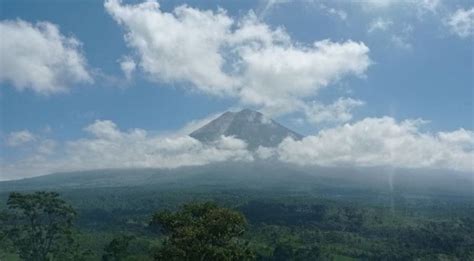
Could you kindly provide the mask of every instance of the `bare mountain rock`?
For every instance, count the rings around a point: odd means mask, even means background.
[[[220,116],[199,129],[191,133],[190,136],[202,142],[211,142],[216,140],[222,136],[233,136],[246,142],[251,150],[260,146],[269,147],[276,147],[284,138],[289,137],[299,141],[303,136],[283,126],[259,112],[249,109],[245,109],[239,112],[226,112]]]

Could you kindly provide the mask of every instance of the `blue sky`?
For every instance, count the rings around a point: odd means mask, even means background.
[[[1,47],[2,66],[0,96],[1,137],[0,158],[9,163],[24,160],[37,152],[8,142],[14,132],[27,131],[36,140],[53,140],[57,145],[89,137],[84,128],[98,120],[113,122],[120,130],[142,129],[155,134],[176,132],[188,123],[231,109],[249,107],[263,111],[295,130],[307,135],[316,135],[322,129],[337,128],[347,123],[355,125],[367,118],[391,117],[398,124],[406,120],[422,119],[429,122],[416,127],[419,133],[436,136],[441,132],[468,131],[472,136],[474,107],[473,30],[474,8],[471,1],[422,0],[418,1],[244,1],[161,1],[145,14],[157,13],[163,17],[176,15],[175,8],[184,4],[191,10],[212,16],[225,15],[220,21],[232,20],[232,25],[226,27],[231,33],[223,40],[215,40],[219,45],[218,52],[201,55],[201,49],[206,49],[206,43],[199,42],[198,47],[182,51],[189,61],[195,52],[198,57],[190,61],[203,64],[187,68],[180,74],[169,72],[181,68],[170,62],[168,45],[153,46],[153,39],[144,34],[140,26],[150,26],[138,18],[128,19],[124,10],[143,12],[136,7],[143,1],[114,2],[107,9],[102,1],[48,1],[1,0],[0,18],[6,29],[2,29],[2,38],[20,28],[41,31],[38,22],[47,22],[57,28],[61,44],[73,39],[79,43],[69,45],[69,51],[82,57],[82,62],[61,65],[62,53],[57,66],[69,68],[53,71],[67,76],[56,76],[61,80],[40,84],[33,75],[23,84],[15,83],[17,77],[22,77],[20,64],[8,55],[9,51],[5,46],[17,46],[14,41],[23,41],[20,36]],[[271,61],[279,61],[278,57],[260,56],[268,47],[255,50],[237,35],[237,31],[245,21],[266,26],[268,35],[274,38],[268,49],[281,47],[284,55],[289,55],[288,49],[307,58],[314,54],[302,75],[309,81],[293,86],[278,86],[267,77],[270,72],[259,72],[263,65],[254,63],[253,69],[245,70],[252,65],[245,57],[265,57]],[[212,64],[221,58],[225,60],[218,71],[210,71],[208,77],[201,75],[201,68]],[[128,78],[119,64],[129,58],[135,67]],[[321,59],[321,48],[314,47],[313,42],[319,42],[326,48],[336,48]],[[201,36],[209,32],[191,26],[187,29]],[[138,46],[143,39],[151,39],[146,48]],[[21,71],[5,72],[4,68],[12,66]],[[163,29],[165,38],[168,31],[158,25],[157,32]],[[283,39],[278,38],[278,30],[283,31]],[[216,54],[217,60],[205,59]],[[187,40],[185,33],[177,38]],[[234,73],[232,66],[241,66]],[[283,81],[293,82],[291,76]],[[283,58],[281,68],[287,66]],[[232,59],[243,60],[234,64]]]

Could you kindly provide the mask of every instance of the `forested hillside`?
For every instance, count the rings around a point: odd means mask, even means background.
[[[294,183],[284,184],[276,181],[270,186],[247,186],[249,179],[240,179],[229,181],[198,182],[199,178],[212,177],[200,174],[178,184],[166,183],[161,185],[82,188],[78,187],[50,189],[59,193],[58,198],[75,211],[70,236],[74,238],[73,250],[85,260],[167,260],[166,255],[180,255],[196,246],[187,241],[190,245],[173,246],[173,231],[180,228],[166,228],[167,221],[184,219],[181,223],[199,227],[191,229],[200,240],[199,229],[204,229],[203,235],[208,235],[208,222],[200,223],[190,218],[185,209],[208,206],[217,220],[223,215],[235,215],[239,229],[229,239],[231,243],[217,243],[209,239],[197,247],[215,249],[214,244],[232,244],[231,248],[220,245],[222,249],[233,249],[237,251],[214,260],[325,260],[409,260],[417,258],[421,260],[469,260],[474,258],[474,203],[472,194],[461,193],[427,190],[413,191],[372,189],[356,183],[323,183],[310,187],[298,186]],[[7,225],[2,225],[3,233],[1,244],[2,260],[18,260],[19,246],[6,231]],[[13,225],[7,216],[16,213],[7,202],[11,194],[5,191],[1,196],[1,207],[5,224]],[[214,229],[229,225],[226,220],[231,222],[232,218],[223,218]],[[196,260],[181,256],[178,260]],[[18,195],[27,195],[27,190]]]

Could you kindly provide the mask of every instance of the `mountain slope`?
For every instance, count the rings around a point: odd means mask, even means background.
[[[222,135],[227,136],[233,136],[246,142],[251,150],[259,146],[270,147],[275,147],[284,139],[289,136],[297,140],[301,139],[303,136],[285,127],[271,119],[266,118],[262,113],[248,109],[245,109],[239,112],[226,112],[211,122],[190,134],[190,136],[202,142],[211,142],[219,139]]]
[[[248,189],[273,191],[281,193],[289,191],[316,194],[322,196],[340,197],[352,195],[375,198],[394,195],[431,197],[435,195],[445,197],[466,198],[472,202],[474,177],[467,173],[452,172],[437,170],[422,170],[392,169],[389,174],[386,168],[307,167],[303,167],[272,161],[256,161],[254,162],[225,162],[193,167],[182,167],[174,169],[119,169],[95,170],[53,174],[49,175],[19,180],[0,182],[0,197],[11,191],[25,191],[44,190],[65,191],[87,189],[100,190],[109,188],[142,190],[146,188],[155,191],[184,190],[188,191],[205,190],[223,190]]]

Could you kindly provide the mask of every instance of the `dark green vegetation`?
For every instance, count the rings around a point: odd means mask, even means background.
[[[9,195],[7,203],[9,211],[2,214],[1,223],[2,227],[1,232],[4,251],[16,252],[21,259],[34,261],[53,260],[83,260],[85,257],[74,240],[73,221],[76,215],[76,213],[73,208],[60,198],[58,193],[52,192],[37,192],[30,194],[23,194],[14,192]]]
[[[53,190],[59,193],[66,206],[70,204],[77,213],[74,220],[74,227],[67,227],[77,249],[73,251],[86,260],[169,260],[171,255],[182,261],[182,253],[193,249],[197,256],[187,259],[222,260],[225,255],[228,259],[288,260],[474,260],[474,203],[472,178],[471,174],[434,172],[418,173],[403,170],[369,169],[350,170],[344,169],[307,169],[275,164],[261,165],[255,164],[232,166],[222,164],[218,165],[164,171],[152,170],[113,170],[60,174],[22,181],[0,183],[0,209],[7,210],[7,201],[11,191]],[[5,234],[0,234],[0,260],[17,260],[18,255],[13,255],[15,242],[6,239]],[[1,219],[9,219],[3,213]]]
[[[246,229],[246,221],[243,215],[236,211],[219,207],[212,203],[205,203],[203,204],[189,204],[184,206],[182,210],[175,213],[168,211],[161,212],[154,215],[150,224],[161,228],[166,237],[162,245],[156,250],[155,259],[160,260],[254,260],[253,251],[240,238],[244,233]]]

